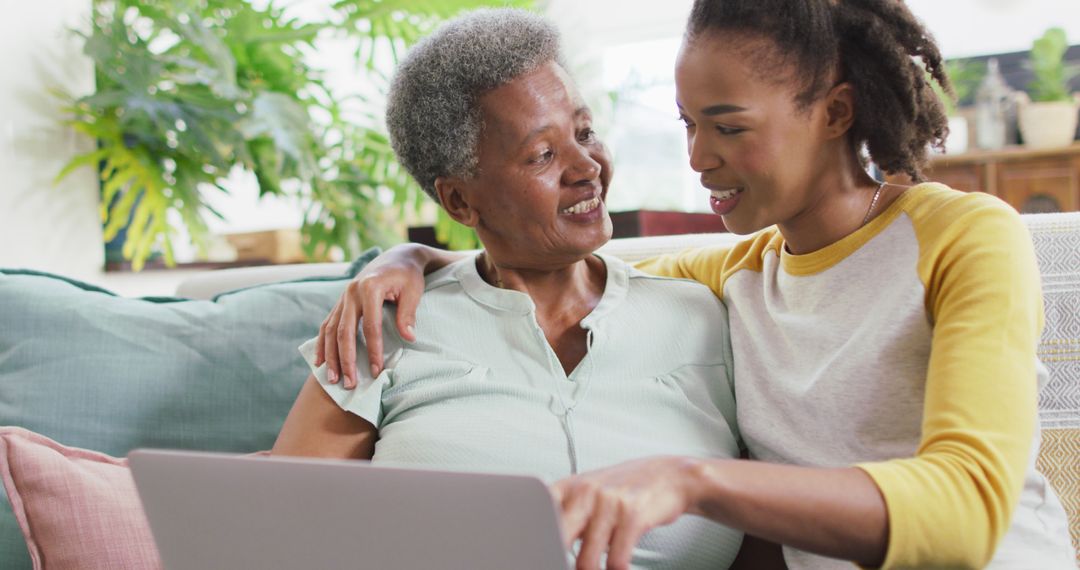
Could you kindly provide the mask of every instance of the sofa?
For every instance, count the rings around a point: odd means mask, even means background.
[[[295,347],[313,335],[351,277],[378,252],[372,250],[350,264],[315,264],[222,270],[198,275],[182,283],[173,297],[126,299],[85,283],[33,271],[0,269],[0,427],[0,444],[5,488],[16,495],[0,494],[0,568],[16,570],[34,567],[95,567],[84,560],[109,560],[110,552],[80,552],[108,531],[114,533],[106,542],[142,542],[140,553],[152,555],[152,543],[137,519],[130,529],[115,521],[138,510],[137,502],[115,512],[119,490],[128,501],[132,494],[123,458],[132,448],[153,447],[250,453],[269,449],[308,371]],[[1044,288],[1046,329],[1038,351],[1052,374],[1039,399],[1043,438],[1038,466],[1053,482],[1069,512],[1074,543],[1080,533],[1080,213],[1025,215],[1038,257]],[[630,261],[698,245],[733,242],[739,238],[724,233],[613,240],[603,250]],[[80,487],[66,492],[99,493],[97,500],[65,511],[64,497],[46,475],[66,470]],[[48,495],[53,504],[39,512],[30,508],[31,492],[19,493],[24,480],[28,489]],[[51,460],[46,474],[38,463],[18,463],[26,449],[39,450]],[[66,544],[48,544],[62,533]]]

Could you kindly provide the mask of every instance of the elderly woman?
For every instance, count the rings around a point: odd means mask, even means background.
[[[376,462],[533,474],[552,481],[583,471],[656,454],[720,458],[738,455],[728,336],[723,305],[705,287],[686,281],[647,276],[610,257],[593,253],[611,237],[611,224],[604,202],[611,173],[610,157],[591,127],[591,116],[561,63],[557,32],[540,17],[515,10],[477,11],[448,24],[414,48],[400,66],[392,84],[387,121],[398,158],[420,184],[456,220],[477,230],[485,251],[429,275],[415,325],[422,342],[405,343],[389,320],[383,328],[386,368],[376,377],[361,375],[355,391],[325,375],[326,366],[315,367],[314,340],[300,348],[313,369],[285,423],[274,449],[275,454],[370,459]],[[634,554],[634,566],[642,568],[723,568],[731,563],[743,537],[738,532],[699,518],[685,517],[646,536]]]

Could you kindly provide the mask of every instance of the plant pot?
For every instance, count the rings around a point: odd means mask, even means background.
[[[1066,146],[1072,143],[1077,129],[1078,113],[1078,103],[1070,101],[1058,101],[1056,102],[1037,102],[1027,103],[1021,106],[1019,112],[1019,126],[1026,147],[1033,148],[1049,148]]]

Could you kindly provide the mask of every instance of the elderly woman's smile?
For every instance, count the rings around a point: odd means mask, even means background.
[[[560,213],[564,215],[583,216],[595,212],[603,203],[601,197],[597,196],[590,199],[584,200],[566,209],[560,210]]]

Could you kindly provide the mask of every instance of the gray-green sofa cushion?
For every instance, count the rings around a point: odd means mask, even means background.
[[[316,334],[321,323],[351,277],[378,252],[366,252],[345,275],[258,286],[219,295],[210,301],[163,298],[127,299],[87,284],[40,272],[0,269],[0,425],[21,426],[66,444],[122,457],[137,446],[243,452],[269,449],[308,371],[296,347]],[[0,568],[12,570],[31,568],[27,548],[0,486]]]

